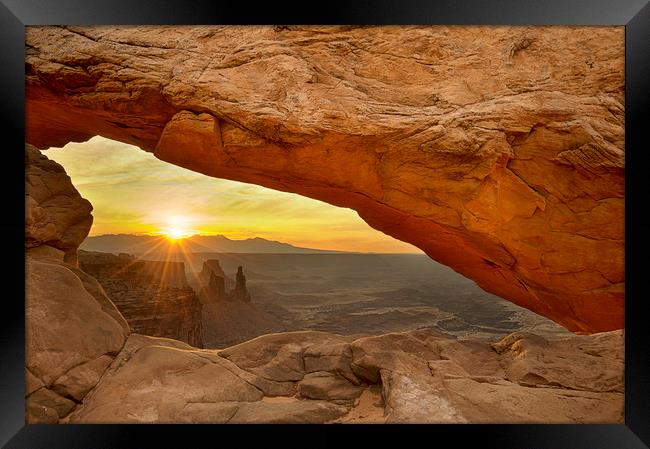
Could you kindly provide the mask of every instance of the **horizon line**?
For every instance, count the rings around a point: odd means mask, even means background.
[[[358,251],[335,249],[326,249],[298,246],[295,244],[277,240],[272,240],[259,236],[240,239],[231,238],[223,234],[210,234],[198,233],[174,239],[176,242],[189,239],[193,237],[207,237],[218,236],[223,237],[231,241],[235,242],[259,239],[264,241],[288,245],[298,249],[335,253],[360,254],[408,254],[415,255],[420,254],[427,255],[423,251],[405,252],[364,251]],[[85,240],[93,237],[116,236],[142,236],[167,238],[164,232],[158,233],[109,233],[90,235],[86,236]],[[234,254],[277,254],[281,255],[294,254],[306,254],[298,252],[294,253],[290,252],[283,253],[269,252],[237,252],[201,251],[199,252],[192,252],[192,254],[209,253]],[[102,251],[94,251],[97,252],[104,252]],[[79,249],[81,249],[82,242]]]

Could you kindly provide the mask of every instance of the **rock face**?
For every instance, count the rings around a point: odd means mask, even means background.
[[[552,319],[573,331],[594,332],[623,328],[624,27],[245,27],[27,27],[26,72],[27,141],[42,149],[99,135],[139,146],[163,160],[207,175],[253,183],[355,209],[370,226],[422,248],[429,256],[476,281],[484,289]]]
[[[213,275],[218,278],[222,278],[224,282],[224,289],[226,288],[231,289],[234,285],[234,281],[229,277],[225,273],[218,259],[208,259],[203,262],[202,269],[198,276],[198,280],[201,285],[204,286],[210,283],[210,279]]]
[[[163,288],[184,288],[188,286],[184,263],[180,262],[143,260],[129,254],[121,253],[117,256],[111,253],[95,252],[81,250],[77,253],[83,270],[97,278],[113,278],[121,274],[126,279],[137,283],[154,285]]]
[[[205,260],[198,276],[199,286],[199,297],[202,304],[202,316],[204,348],[218,348],[242,342],[266,333],[282,331],[283,327],[276,318],[260,310],[251,303],[251,296],[246,286],[246,279],[243,273],[243,267],[239,266],[234,283],[225,273],[217,259]],[[226,285],[234,287],[226,292]]]
[[[132,334],[99,383],[67,419],[72,423],[135,423],[158,422],[221,423],[373,422],[456,423],[623,423],[623,386],[622,331],[550,341],[531,334],[512,334],[493,344],[458,340],[431,330],[423,330],[356,339],[319,332],[295,332],[266,335],[221,351],[196,349],[176,341]]]
[[[224,301],[226,296],[225,285],[224,278],[220,276],[215,275],[214,273],[210,273],[206,284],[202,287],[199,295],[203,302],[215,301]]]
[[[246,278],[243,272],[243,267],[239,266],[235,277],[234,288],[230,289],[226,292],[226,286],[232,285],[233,281],[225,274],[218,260],[214,259],[209,259],[204,262],[201,271],[198,276],[200,287],[200,291],[199,295],[203,303],[208,303],[228,301],[233,302],[251,302],[251,296],[246,286]]]
[[[90,203],[82,198],[73,186],[62,167],[28,146],[26,150],[27,195],[26,252],[26,419],[28,423],[55,423],[69,414],[96,384],[109,364],[121,350],[130,331],[127,323],[96,280],[77,268],[77,246],[89,230],[92,220]]]
[[[129,332],[128,325],[108,299],[95,296],[102,288],[95,285],[88,286],[66,263],[40,260],[28,256],[26,268],[26,367],[43,386],[28,396],[28,409],[44,407],[46,416],[50,416],[46,410],[52,408],[57,409],[59,419],[66,415],[76,403],[69,400],[79,401],[98,381],[105,367],[121,349]],[[58,409],[51,401],[59,397],[57,401],[69,404],[65,409]],[[27,419],[39,421],[38,415],[30,414]]]
[[[184,408],[193,404],[218,403],[223,406],[235,402],[259,401],[263,395],[259,390],[231,372],[215,355],[199,351],[178,341],[148,337],[133,334],[124,349],[104,377],[104,382],[97,386],[84,406],[76,410],[70,418],[70,422],[103,422],[110,423],[147,422],[186,422],[188,418],[182,418]],[[209,412],[203,416],[212,416]]]
[[[65,261],[75,266],[77,248],[87,235],[91,227],[93,219],[91,214],[92,206],[89,201],[83,199],[73,185],[62,166],[50,160],[31,145],[25,145],[26,165],[26,249],[30,249],[45,245],[63,251]]]
[[[192,288],[188,285],[183,262],[165,262],[141,260],[127,254],[114,255],[107,253],[90,252],[79,250],[79,263],[82,270],[97,279],[128,322],[133,331],[147,335],[177,339],[197,347],[203,347],[202,313],[200,301]]]
[[[246,287],[246,278],[243,272],[243,267],[239,265],[236,275],[235,287],[232,293],[233,299],[235,301],[247,302],[251,302],[251,296]]]

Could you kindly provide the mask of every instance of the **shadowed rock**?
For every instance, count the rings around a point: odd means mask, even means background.
[[[246,287],[246,278],[243,272],[243,267],[239,265],[236,275],[236,281],[234,290],[232,293],[232,300],[236,301],[247,302],[251,302],[251,297]]]
[[[231,289],[233,288],[234,284],[233,280],[225,274],[218,259],[209,259],[205,261],[204,260],[201,271],[198,276],[199,283],[204,286],[209,283],[211,275],[222,278],[224,282],[224,288]]]
[[[204,262],[198,277],[200,285],[199,294],[202,304],[202,317],[204,346],[208,348],[220,348],[247,340],[266,333],[276,332],[284,329],[278,319],[260,310],[251,303],[251,296],[246,286],[246,279],[243,273],[243,268],[239,265],[234,282],[226,276],[218,260],[212,259]],[[235,285],[232,289],[226,292],[226,285]]]
[[[179,339],[199,348],[203,346],[203,333],[201,319],[201,304],[193,289],[187,283],[184,262],[157,261],[141,260],[127,254],[114,255],[108,253],[80,251],[78,253],[80,267],[83,271],[80,276],[94,276],[126,319],[133,330],[144,334]]]

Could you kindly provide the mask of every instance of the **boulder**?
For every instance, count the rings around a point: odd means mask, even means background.
[[[158,339],[135,337],[137,341],[132,343],[122,357],[118,357],[97,386],[84,399],[82,404],[70,416],[70,423],[127,423],[131,422],[148,423],[154,422],[173,423],[189,403],[221,403],[259,401],[263,396],[262,392],[224,367],[219,356],[208,351],[203,351],[192,348],[186,349],[172,344],[156,345]]]
[[[413,373],[418,372],[428,374],[427,361],[440,359],[440,355],[436,348],[428,345],[408,333],[392,333],[374,337],[364,337],[356,340],[351,344],[352,354],[351,369],[359,378],[369,383],[378,383],[382,382],[381,370],[396,370]]]
[[[76,265],[76,254],[78,246],[86,237],[91,227],[93,219],[91,214],[92,206],[89,201],[81,197],[62,167],[57,163],[49,159],[33,146],[27,144],[25,148],[26,160],[26,219],[25,238],[27,250],[44,245],[63,251],[65,261]]]
[[[297,332],[265,336],[221,351],[197,349],[178,341],[132,334],[97,384],[64,420],[73,423],[173,423],[312,423],[335,422],[445,423],[623,423],[624,398],[622,385],[613,381],[615,372],[623,382],[622,335],[618,332],[545,341],[531,334],[512,334],[493,344],[450,338],[430,329],[361,338],[348,343],[342,337],[320,332]],[[57,403],[62,397],[42,387],[32,394],[47,394],[47,400],[40,400],[39,408],[32,402],[30,410],[35,419],[46,421],[66,405]],[[331,366],[330,370],[308,372],[296,370],[280,371],[273,361],[283,360],[297,363],[308,352],[313,360],[321,353],[327,360],[309,362],[314,366]],[[516,361],[522,359],[538,373],[546,363],[554,368],[559,376],[547,378],[548,382],[531,382],[532,376],[517,377]],[[352,370],[358,372],[360,385],[356,385],[340,374]],[[605,375],[589,357],[602,358],[606,366]],[[300,373],[300,379],[278,381],[264,378],[269,374],[282,379]],[[341,355],[351,366],[346,370],[341,369]],[[353,353],[348,360],[346,347]],[[586,372],[572,374],[572,369]]]
[[[26,402],[26,423],[31,424],[55,424],[59,422],[59,417],[57,411],[53,408],[49,407],[27,399]]]
[[[386,423],[465,423],[470,422],[465,415],[465,410],[452,400],[445,388],[435,378],[420,371],[380,369],[383,396],[385,403]]]
[[[348,380],[326,371],[317,371],[306,375],[298,384],[297,389],[300,397],[310,399],[318,399],[330,401],[345,400],[354,400],[360,396],[364,388],[351,384]]]
[[[342,337],[318,331],[298,331],[265,335],[220,351],[219,355],[231,361],[241,368],[256,374],[265,379],[282,382],[287,381],[298,381],[304,377],[305,371],[303,356],[304,350],[314,344],[340,343],[346,340]]]
[[[350,344],[353,354],[351,365],[357,375],[368,382],[381,384],[387,422],[435,423],[468,422],[485,423],[546,422],[612,423],[623,421],[623,337],[620,331],[550,340],[531,334],[519,333],[510,334],[494,344],[451,338],[429,330],[409,332],[357,339]]]
[[[541,337],[525,333],[517,333],[511,334],[492,346],[501,354],[500,360],[505,366],[506,378],[521,385],[534,387],[538,386],[553,387],[594,392],[613,392],[624,393],[624,377],[621,368],[623,361],[623,332],[616,331],[604,335],[600,334],[575,338],[547,341]],[[607,351],[602,350],[609,347]],[[597,344],[599,339],[601,344]]]
[[[294,396],[296,393],[295,383],[291,381],[277,381],[266,379],[248,371],[242,369],[226,358],[222,358],[221,362],[223,366],[239,377],[262,391],[265,397]]]
[[[54,391],[63,396],[73,398],[76,402],[81,402],[84,397],[97,383],[107,368],[114,359],[105,355],[72,369],[56,380],[52,387]]]
[[[465,378],[444,380],[443,384],[447,399],[456,409],[461,410],[465,420],[474,423],[534,423],[538,424],[561,423],[609,423],[624,423],[624,395],[619,393],[606,393],[537,386],[526,387],[516,383],[506,382],[483,381]]]
[[[44,386],[43,382],[35,376],[27,369],[25,369],[25,390],[26,396],[28,396],[35,391]]]
[[[312,345],[305,350],[303,355],[306,374],[320,371],[326,371],[335,373],[346,379],[356,385],[359,385],[361,381],[354,373],[351,368],[352,354],[352,350],[349,343],[337,343],[333,344],[324,344],[326,345],[316,344]]]
[[[59,395],[53,391],[47,388],[41,388],[36,391],[27,397],[26,401],[27,409],[27,422],[31,424],[34,423],[57,423],[59,418],[62,418],[69,414],[72,409],[76,406],[75,402]],[[52,412],[53,410],[56,415],[56,420],[53,419],[55,415]]]
[[[119,320],[119,313],[114,310],[107,314],[110,303],[100,303],[85,287],[81,279],[65,264],[40,261],[28,258],[26,266],[26,364],[28,369],[48,387],[70,370],[105,355],[114,356],[122,349],[127,335],[123,319]]]

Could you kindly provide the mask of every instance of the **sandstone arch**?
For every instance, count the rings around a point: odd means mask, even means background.
[[[28,27],[26,43],[27,142],[43,149],[98,135],[133,144],[168,162],[213,176],[243,181],[300,194],[355,209],[370,226],[422,248],[430,256],[470,278],[486,290],[550,318],[574,331],[592,332],[623,328],[624,282],[623,254],[624,158],[624,29],[620,27],[210,27]]]

